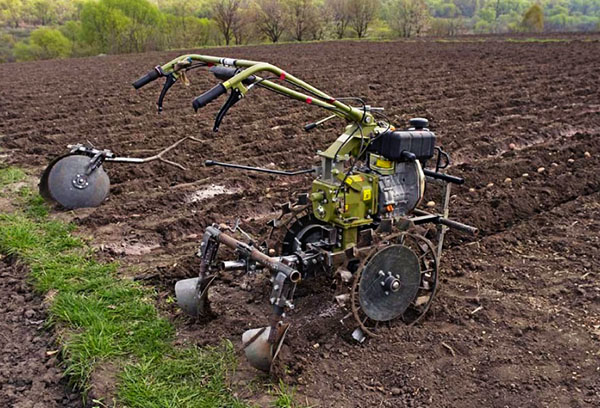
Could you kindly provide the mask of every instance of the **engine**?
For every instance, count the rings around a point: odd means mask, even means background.
[[[425,178],[423,167],[428,159],[434,156],[436,136],[425,127],[427,123],[424,119],[411,121],[412,128],[406,131],[386,130],[372,138],[366,151],[367,166],[349,173],[340,167],[332,166],[331,170],[314,181],[311,196],[314,217],[320,221],[338,226],[340,233],[340,247],[345,247],[356,241],[356,234],[359,229],[373,224],[383,219],[397,219],[410,213],[422,200],[425,188]]]

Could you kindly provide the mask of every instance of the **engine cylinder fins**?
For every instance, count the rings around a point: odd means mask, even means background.
[[[377,252],[368,262],[361,273],[361,277],[359,285],[359,300],[361,308],[370,319],[381,322],[391,320],[402,315],[407,309],[415,298],[418,291],[420,280],[420,272],[418,256],[410,249],[402,245],[391,245]]]
[[[259,370],[266,372],[270,372],[273,363],[280,351],[286,334],[289,328],[289,324],[285,324],[279,323],[276,327],[277,333],[275,333],[274,341],[270,343],[269,339],[272,328],[268,327],[247,330],[243,333],[242,338],[243,346],[246,357],[251,366]]]
[[[402,232],[382,238],[381,243],[364,257],[354,276],[351,294],[353,315],[362,332],[375,338],[382,334],[382,329],[391,327],[398,323],[412,325],[421,320],[428,310],[436,294],[438,273],[438,262],[434,245],[423,236],[409,232]],[[399,265],[389,265],[392,260],[400,261]],[[394,270],[399,271],[396,278]],[[381,292],[385,298],[381,300]],[[375,290],[378,283],[379,291]],[[387,265],[390,270],[384,270]]]
[[[208,291],[216,276],[212,276],[202,280],[198,277],[181,280],[176,282],[175,287],[175,293],[178,306],[188,315],[194,317],[202,317],[210,314],[210,308],[208,300]]]
[[[110,182],[108,176],[101,165],[90,170],[91,157],[85,155],[77,154],[68,154],[52,161],[43,172],[39,184],[40,195],[48,201],[57,203],[67,209],[73,209],[99,206],[107,198],[110,187]]]

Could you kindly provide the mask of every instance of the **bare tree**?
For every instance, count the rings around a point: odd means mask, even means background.
[[[231,40],[234,35],[234,31],[239,28],[242,16],[240,11],[242,0],[212,0],[212,6],[213,18],[217,25],[225,40],[226,45],[230,45]]]
[[[274,43],[278,42],[281,36],[285,32],[284,8],[282,0],[257,0],[254,7],[253,19],[258,31],[267,37]]]
[[[395,0],[390,3],[390,9],[387,14],[390,27],[402,37],[409,37],[420,34],[424,31],[428,24],[430,19],[430,15],[425,0]]]
[[[248,40],[249,36],[249,25],[251,21],[251,13],[249,9],[245,0],[242,0],[242,3],[238,12],[237,18],[234,21],[232,28],[232,32],[236,45],[244,44]]]
[[[287,5],[288,23],[290,31],[295,40],[302,41],[306,38],[306,34],[312,30],[312,25],[317,24],[317,17],[316,8],[312,0],[288,0]]]
[[[375,16],[379,5],[379,0],[349,0],[350,24],[357,34],[358,38],[362,38],[366,36],[369,24],[371,23]]]
[[[342,39],[349,24],[351,19],[351,16],[349,8],[349,0],[327,0],[326,6],[329,14],[330,14],[333,21],[335,34],[338,39]]]

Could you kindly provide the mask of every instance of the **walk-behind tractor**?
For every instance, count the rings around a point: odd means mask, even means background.
[[[281,215],[269,223],[268,234],[260,239],[250,237],[237,224],[231,229],[216,224],[206,229],[198,253],[200,264],[197,277],[178,281],[175,286],[177,302],[186,313],[199,319],[211,315],[208,291],[222,271],[234,269],[249,274],[264,270],[272,283],[269,299],[272,310],[265,327],[246,331],[242,337],[245,353],[252,366],[268,372],[279,351],[290,324],[284,323],[286,310],[294,308],[294,293],[297,285],[312,277],[326,275],[348,289],[345,295],[355,321],[352,337],[361,343],[367,335],[377,336],[396,323],[413,325],[424,316],[435,296],[438,285],[438,273],[445,232],[450,228],[476,235],[476,228],[448,219],[451,184],[462,184],[464,179],[443,173],[450,160],[448,154],[435,145],[436,137],[428,128],[428,120],[420,118],[412,119],[408,129],[400,130],[393,126],[380,108],[371,107],[358,97],[335,98],[273,65],[253,61],[197,55],[184,55],[152,70],[132,85],[137,89],[163,76],[166,80],[158,101],[159,112],[166,92],[177,81],[187,82],[186,71],[206,66],[222,82],[195,99],[192,106],[196,111],[229,91],[229,96],[217,115],[213,128],[216,132],[228,110],[258,87],[325,109],[330,116],[305,126],[307,133],[331,118],[343,118],[347,123],[344,132],[327,150],[318,152],[320,165],[306,170],[284,171],[207,160],[205,164],[281,175],[316,174],[310,191],[297,194],[293,203],[283,204]],[[82,145],[72,146],[68,154],[52,162],[43,174],[40,187],[43,196],[68,208],[100,205],[108,193],[109,180],[101,165],[106,161],[137,163],[157,159],[168,162],[161,156],[187,138],[179,141],[156,156],[144,159],[118,158],[112,152]],[[441,184],[441,213],[419,208],[424,196],[427,179]],[[223,244],[235,253],[236,260],[217,262],[218,249]]]

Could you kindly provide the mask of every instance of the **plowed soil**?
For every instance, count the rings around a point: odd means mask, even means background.
[[[297,398],[314,406],[332,407],[423,406],[448,407],[600,407],[600,107],[600,38],[571,37],[564,42],[508,42],[491,37],[482,42],[343,42],[199,50],[205,54],[271,62],[337,97],[361,96],[372,106],[386,106],[386,114],[402,128],[411,117],[426,116],[445,150],[450,152],[454,161],[447,172],[466,178],[467,184],[453,189],[451,217],[480,228],[477,239],[450,232],[442,261],[440,291],[427,317],[416,327],[397,326],[381,337],[358,344],[349,337],[354,324],[334,299],[335,291],[326,279],[305,283],[288,318],[292,324],[276,374],[297,388]],[[8,161],[40,172],[51,157],[66,152],[66,144],[88,141],[121,155],[148,156],[187,135],[202,140],[186,142],[168,156],[186,166],[185,171],[156,162],[144,165],[105,164],[112,181],[110,198],[100,207],[60,215],[76,221],[105,258],[120,260],[125,272],[159,288],[163,311],[174,318],[180,343],[212,344],[228,338],[238,345],[243,330],[264,325],[269,308],[263,296],[267,284],[253,280],[225,278],[212,288],[211,299],[218,317],[201,325],[186,319],[171,302],[174,281],[197,274],[198,260],[193,256],[204,228],[214,222],[232,223],[238,216],[249,233],[261,233],[263,224],[295,193],[309,189],[309,176],[286,178],[205,167],[206,159],[286,169],[306,168],[316,164],[314,153],[334,141],[344,124],[333,120],[311,134],[303,133],[302,126],[325,115],[323,111],[256,89],[230,111],[217,134],[211,131],[218,101],[194,115],[190,101],[217,82],[209,74],[195,71],[190,88],[177,84],[167,97],[163,114],[157,115],[154,104],[162,85],[154,83],[136,92],[129,83],[151,68],[180,54],[172,52],[0,65],[0,73],[6,80],[0,91],[0,136]],[[242,362],[234,379],[239,395],[262,404],[263,389],[244,386],[256,382],[257,373]]]

